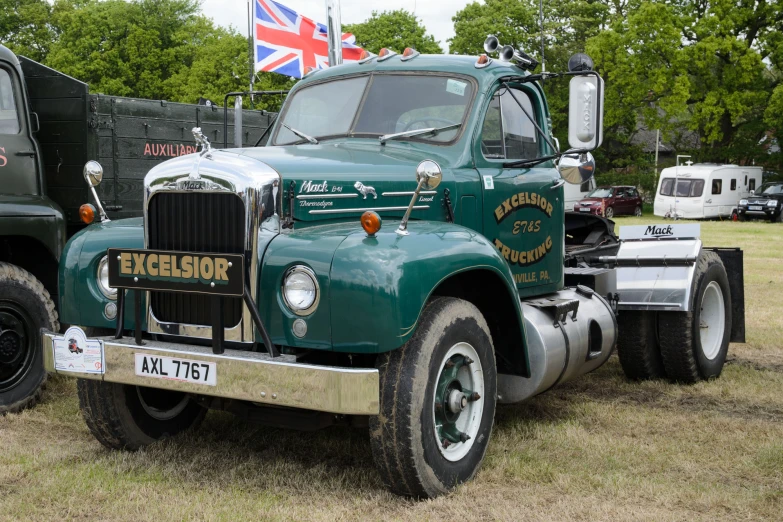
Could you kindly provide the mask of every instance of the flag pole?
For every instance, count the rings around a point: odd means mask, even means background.
[[[339,0],[326,0],[327,29],[328,51],[329,66],[335,66],[343,63],[342,42],[342,35],[340,9],[340,4]]]
[[[252,29],[253,25],[253,18],[252,3],[256,0],[247,0],[248,12],[248,28],[249,62],[249,72],[250,76],[249,83],[249,89],[251,93],[254,89],[255,63],[254,42],[255,42]],[[252,108],[253,100],[252,93],[250,96],[251,106]]]

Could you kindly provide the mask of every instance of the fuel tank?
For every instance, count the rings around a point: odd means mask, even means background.
[[[525,377],[503,374],[498,374],[498,403],[518,403],[543,392],[558,384],[596,369],[608,359],[614,349],[617,338],[617,326],[615,314],[608,302],[587,287],[579,286],[575,288],[568,288],[546,296],[523,300],[522,307],[524,313],[531,377]]]

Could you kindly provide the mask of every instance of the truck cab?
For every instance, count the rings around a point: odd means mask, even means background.
[[[601,366],[621,339],[627,374],[636,379],[664,377],[694,381],[719,375],[732,334],[730,286],[719,255],[704,251],[696,233],[641,232],[624,245],[604,218],[564,212],[564,184],[589,181],[596,169],[589,152],[601,144],[603,82],[582,56],[572,70],[546,76],[569,80],[572,98],[568,151],[562,153],[552,136],[547,103],[532,59],[512,49],[499,57],[421,55],[413,49],[363,56],[359,62],[311,72],[291,91],[265,147],[215,150],[199,128],[192,130],[200,152],[170,160],[151,169],[144,179],[144,219],[93,224],[69,242],[60,270],[63,320],[73,325],[65,334],[42,333],[47,369],[79,378],[80,403],[92,433],[108,447],[134,449],[195,426],[205,408],[228,410],[265,423],[311,429],[336,422],[368,426],[378,471],[391,491],[414,497],[434,497],[473,477],[487,451],[497,403],[517,403]],[[703,342],[657,337],[658,312],[669,312],[668,332],[690,332],[704,301],[714,313],[700,320],[712,328]],[[664,368],[662,353],[686,349],[683,361]],[[645,284],[663,278],[677,282],[665,289]],[[499,47],[493,36],[487,40],[488,51]],[[68,351],[71,338],[83,352]]]

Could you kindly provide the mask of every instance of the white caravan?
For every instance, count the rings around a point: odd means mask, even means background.
[[[596,184],[595,179],[591,177],[588,181],[578,184],[565,183],[564,188],[564,207],[566,211],[573,211],[576,203],[587,196],[587,194],[596,188]]]
[[[706,164],[691,164],[663,169],[659,180],[654,203],[654,212],[655,216],[689,219],[706,219],[724,217],[729,217],[737,206],[739,200],[747,197],[762,183],[762,168],[732,165]]]

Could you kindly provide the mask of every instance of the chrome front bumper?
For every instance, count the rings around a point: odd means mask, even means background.
[[[55,369],[53,339],[59,335],[42,330],[42,344],[44,364],[47,371],[68,376],[227,398],[281,406],[342,414],[375,415],[379,413],[379,375],[377,369],[360,369],[324,366],[297,363],[294,356],[280,356],[273,359],[265,353],[225,350],[224,355],[214,355],[209,347],[145,340],[142,346],[136,345],[132,339],[116,339],[112,336],[89,338],[102,341],[104,349],[104,374],[80,373]],[[215,386],[151,378],[135,375],[135,357],[137,353],[163,357],[175,357],[217,364],[217,382]]]

